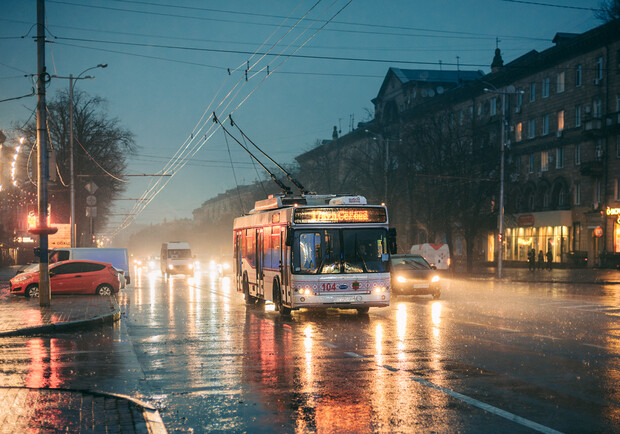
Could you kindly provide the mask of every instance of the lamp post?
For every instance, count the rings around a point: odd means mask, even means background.
[[[384,146],[384,151],[385,155],[384,162],[384,201],[387,206],[388,200],[388,182],[389,160],[389,145],[390,139],[385,139],[381,133],[376,132],[366,129],[365,130],[366,133],[375,135],[374,140],[375,138],[376,141],[377,137]],[[402,141],[400,138],[396,141]]]
[[[506,115],[506,95],[517,94],[523,93],[523,90],[517,91],[513,85],[509,85],[505,91],[500,91],[493,84],[486,82],[482,82],[490,86],[494,89],[485,88],[484,91],[501,95],[501,103],[502,107],[501,116],[500,147],[500,191],[499,195],[498,240],[499,245],[498,254],[498,266],[497,270],[499,279],[503,278],[503,255],[504,233],[504,179],[505,163],[506,129],[507,118]]]
[[[76,231],[75,208],[75,185],[74,164],[73,149],[74,151],[73,138],[73,114],[74,110],[73,105],[73,100],[74,80],[76,81],[82,79],[93,79],[94,76],[81,76],[87,71],[98,68],[106,68],[108,64],[99,64],[95,66],[88,68],[83,71],[75,78],[71,73],[69,77],[53,76],[57,78],[69,79],[69,108],[70,126],[69,141],[70,163],[70,217],[71,239],[71,248],[76,247]]]

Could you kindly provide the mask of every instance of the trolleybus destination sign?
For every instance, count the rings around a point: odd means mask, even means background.
[[[299,224],[326,223],[385,223],[387,220],[385,209],[381,207],[335,207],[300,208],[294,210],[294,223]]]

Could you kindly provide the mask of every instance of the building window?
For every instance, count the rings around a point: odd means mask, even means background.
[[[548,77],[546,78],[544,78],[542,84],[542,98],[546,98],[549,96],[550,90],[550,78]]]
[[[576,105],[575,108],[575,127],[579,127],[581,126],[582,118],[582,106],[580,105]]]
[[[515,131],[515,141],[519,142],[520,141],[522,140],[522,122],[520,122],[516,124]],[[619,137],[620,139],[620,136]]]
[[[577,65],[575,71],[575,86],[578,87],[582,86],[582,65]]]
[[[581,205],[581,185],[579,181],[575,181],[574,188],[574,201],[575,205]]]
[[[531,82],[530,85],[530,102],[534,102],[536,98],[536,84],[535,82]]]
[[[534,138],[535,136],[535,119],[531,119],[529,120],[528,131],[528,137],[530,138]]]
[[[594,198],[594,202],[596,203],[600,203],[601,201],[601,188],[602,184],[600,179],[598,179],[597,178],[596,183]]]
[[[620,136],[619,134],[616,138],[616,157],[619,158],[620,158]]]
[[[601,161],[603,156],[602,139],[597,139],[595,147],[595,154],[597,161]]]
[[[581,224],[578,222],[574,222],[573,225],[573,250],[576,251],[580,250],[580,244],[581,228]]]
[[[598,80],[602,80],[603,78],[603,57],[601,56],[597,58],[596,65],[596,79]]]
[[[535,159],[535,153],[534,155],[533,153],[529,155],[529,173],[534,173]]]
[[[556,91],[556,93],[560,93],[564,92],[565,88],[565,72],[561,72],[557,74]]]
[[[480,118],[483,114],[483,105],[481,104],[478,105],[477,113]]]
[[[556,169],[562,169],[564,166],[564,148],[562,147],[558,147],[560,148],[556,148]]]
[[[558,113],[557,129],[558,131],[562,131],[564,128],[564,111],[562,110],[561,109]]]
[[[543,133],[542,131],[543,136],[549,134],[549,115],[545,115],[543,118]]]
[[[548,171],[549,169],[549,163],[550,153],[547,151],[541,151],[541,171]]]
[[[518,92],[516,98],[516,107],[520,108],[522,106],[523,100],[523,91],[522,89],[518,89]]]
[[[581,146],[580,144],[576,144],[575,147],[575,165],[578,166],[581,164]]]
[[[602,115],[602,101],[599,97],[599,99],[595,99],[593,102],[593,117],[596,118],[600,118]]]
[[[497,113],[497,98],[493,97],[490,101],[490,116],[495,116]]]
[[[616,112],[619,112],[620,114],[620,94],[617,94],[616,101]]]

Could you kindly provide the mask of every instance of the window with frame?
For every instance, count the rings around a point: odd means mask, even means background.
[[[549,163],[550,153],[547,151],[541,151],[541,171],[548,171],[549,169]]]
[[[556,169],[562,169],[564,166],[564,149],[563,147],[559,147],[557,148],[556,149]]]
[[[519,142],[520,141],[522,140],[522,122],[520,122],[516,124],[515,129],[515,141]]]
[[[617,94],[616,99],[616,112],[619,112],[620,114],[620,94]]]
[[[550,91],[550,79],[551,78],[547,77],[543,79],[542,84],[542,98],[545,98],[549,97]]]
[[[576,66],[575,71],[575,86],[578,87],[582,86],[582,65],[580,64]]]
[[[596,118],[600,118],[602,115],[602,101],[599,97],[593,101],[593,109],[592,107],[593,113],[593,117]]]
[[[603,155],[602,139],[597,139],[595,146],[595,154],[597,161],[600,161],[602,159]]]
[[[564,128],[564,110],[559,110],[557,116],[557,129],[558,131],[562,131]]]
[[[620,135],[616,136],[616,157],[619,158],[620,158]]]
[[[523,103],[523,91],[522,89],[518,89],[516,99],[516,107],[521,107]]]
[[[574,204],[577,205],[581,205],[581,184],[579,181],[575,181],[574,186]]]
[[[528,123],[528,137],[530,138],[534,138],[535,136],[535,119],[530,119]]]
[[[497,99],[496,97],[492,97],[490,101],[490,116],[493,116],[497,114]]]
[[[549,115],[545,115],[544,117],[543,115],[543,129],[542,134],[544,135],[548,135],[549,133]]]
[[[602,56],[599,56],[596,61],[596,79],[598,80],[602,80],[603,78],[603,64],[604,64]]]
[[[531,82],[530,85],[530,102],[534,102],[536,99],[536,84],[535,82]]]
[[[529,156],[529,173],[534,173],[535,161],[535,154],[531,153]]]
[[[594,197],[594,201],[595,203],[599,203],[601,202],[601,198],[602,184],[600,179],[597,179],[596,182],[595,192]]]
[[[576,105],[575,108],[575,127],[580,127],[582,122],[582,106],[580,105]]]
[[[556,89],[556,93],[560,93],[564,92],[565,88],[565,72],[561,72],[557,74]]]
[[[575,159],[575,165],[578,166],[581,164],[581,144],[576,144],[575,146],[575,150],[574,157],[575,155],[574,161]]]

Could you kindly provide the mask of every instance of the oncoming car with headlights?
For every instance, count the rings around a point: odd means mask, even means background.
[[[433,299],[439,299],[441,292],[440,278],[434,266],[431,266],[421,255],[405,254],[391,255],[391,283],[393,292],[405,295],[421,295],[428,294],[432,295]]]

